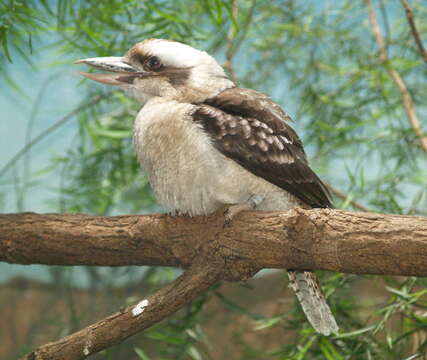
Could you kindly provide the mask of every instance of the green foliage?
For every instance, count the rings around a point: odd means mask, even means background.
[[[313,166],[323,178],[345,193],[344,198],[336,198],[336,206],[345,209],[354,207],[353,200],[376,212],[427,215],[427,175],[425,155],[404,111],[401,93],[387,71],[392,68],[397,70],[406,82],[424,131],[427,108],[425,98],[427,69],[418,52],[399,2],[376,2],[376,12],[380,20],[390,59],[385,65],[380,63],[368,20],[365,1],[322,2],[270,1],[238,0],[238,11],[226,0],[200,0],[180,1],[158,0],[136,1],[129,0],[89,1],[60,0],[39,2],[2,0],[0,10],[1,75],[7,77],[6,63],[19,56],[29,60],[36,40],[52,36],[50,47],[61,54],[81,56],[121,55],[134,43],[148,37],[167,38],[185,42],[210,51],[219,59],[231,58],[240,85],[264,91],[272,95],[297,121],[294,125],[303,138]],[[323,273],[322,283],[342,333],[328,338],[314,333],[296,304],[291,311],[279,312],[267,317],[244,308],[215,289],[170,319],[144,333],[142,337],[154,340],[154,347],[149,351],[139,345],[130,351],[140,359],[212,359],[213,351],[200,325],[201,309],[208,298],[218,298],[224,309],[252,320],[256,332],[295,333],[295,341],[271,348],[262,348],[248,341],[239,344],[246,350],[237,359],[325,359],[329,360],[382,359],[416,359],[426,352],[426,279],[385,277],[384,303],[370,304],[368,296],[360,297],[352,290],[357,277]],[[76,117],[78,132],[66,156],[52,158],[53,167],[62,174],[57,210],[100,214],[140,213],[158,210],[146,177],[140,170],[133,153],[131,134],[132,122],[140,106],[121,93],[116,91],[104,95],[105,100],[79,112]],[[148,269],[142,274],[125,268],[131,286],[140,286],[153,291],[176,274],[166,269]],[[427,39],[427,6],[420,0],[412,2],[421,38]],[[105,279],[118,274],[103,275],[99,269],[86,270],[93,284],[108,283]],[[80,87],[90,99],[101,93],[100,86],[85,83]],[[65,269],[57,268],[58,274],[52,276],[58,282],[64,282]],[[64,332],[70,331],[72,325],[66,324]],[[112,356],[107,350],[102,357]],[[374,282],[373,276],[364,278]]]
[[[32,47],[33,36],[43,29],[47,25],[46,19],[37,12],[35,1],[30,1],[2,0],[0,3],[0,43],[3,51],[0,55],[0,66],[4,61],[5,58],[12,63],[11,48],[11,43],[14,50],[18,51],[21,56],[28,60],[29,58],[27,53],[33,53],[33,45]]]

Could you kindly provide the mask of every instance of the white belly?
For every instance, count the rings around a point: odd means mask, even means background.
[[[139,113],[135,122],[134,141],[139,161],[147,173],[154,192],[159,203],[169,210],[192,215],[206,215],[228,204],[244,203],[253,195],[260,195],[265,197],[265,201],[259,205],[259,210],[285,210],[296,205],[291,195],[272,184],[252,174],[233,161],[225,157],[216,150],[205,133],[188,115],[195,105],[180,103],[155,97],[147,103]]]

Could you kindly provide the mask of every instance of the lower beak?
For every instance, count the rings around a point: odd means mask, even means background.
[[[78,60],[73,63],[78,64],[86,64],[94,68],[110,72],[106,74],[96,74],[92,73],[80,72],[80,74],[90,79],[104,84],[111,85],[123,85],[124,83],[128,83],[136,77],[142,75],[137,70],[130,65],[124,61],[122,57],[98,57],[96,58],[91,58]]]

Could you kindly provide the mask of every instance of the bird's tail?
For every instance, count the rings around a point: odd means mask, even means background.
[[[339,328],[322,292],[316,276],[313,272],[305,271],[289,271],[290,286],[295,292],[305,314],[310,323],[316,331],[324,335],[329,335],[337,332]]]

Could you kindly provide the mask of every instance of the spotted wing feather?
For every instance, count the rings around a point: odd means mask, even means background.
[[[292,194],[311,207],[331,207],[329,192],[326,187],[308,165],[302,143],[295,132],[288,124],[290,117],[276,104],[266,96],[253,90],[234,88],[223,91],[217,96],[198,106],[193,115],[194,121],[198,122],[211,137],[216,148],[225,155],[235,161],[248,170]]]

